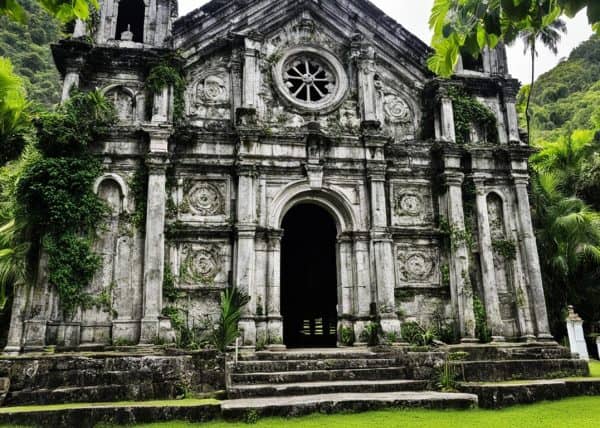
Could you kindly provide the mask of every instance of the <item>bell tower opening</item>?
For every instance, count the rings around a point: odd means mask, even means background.
[[[336,249],[337,229],[333,218],[326,210],[317,205],[309,204],[299,204],[291,209],[285,216],[282,225],[284,232],[282,240],[281,265],[281,277],[282,293],[281,298],[285,345],[290,348],[299,347],[335,347],[337,340],[337,305],[338,301],[337,284]]]
[[[145,5],[144,0],[121,0],[119,3],[117,21],[117,25],[115,37],[116,40],[126,40],[141,43],[144,41],[144,31]]]

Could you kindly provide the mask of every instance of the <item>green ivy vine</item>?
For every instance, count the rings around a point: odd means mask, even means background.
[[[483,129],[487,142],[493,144],[498,144],[499,140],[497,125],[497,119],[494,113],[486,106],[475,99],[463,89],[454,87],[448,88],[448,94],[453,103],[455,129],[456,131],[456,141],[459,145],[469,143],[472,124],[475,124]]]
[[[171,86],[173,89],[174,100],[173,107],[173,121],[177,124],[183,120],[184,115],[185,103],[184,99],[185,83],[181,70],[165,63],[152,68],[150,71],[145,83],[146,88],[153,96],[159,93],[167,86]]]
[[[492,240],[492,246],[494,251],[498,254],[502,256],[505,260],[510,261],[515,260],[516,258],[517,251],[515,242],[511,240],[502,239]]]
[[[72,315],[78,307],[90,307],[95,300],[84,292],[100,265],[100,258],[92,249],[96,231],[103,221],[106,211],[105,203],[93,192],[93,183],[101,173],[102,167],[100,160],[89,153],[89,145],[102,136],[114,122],[116,117],[113,106],[97,91],[84,93],[76,93],[54,112],[40,114],[35,121],[37,133],[37,148],[41,156],[25,168],[17,188],[18,215],[26,221],[28,233],[32,242],[31,259],[36,261],[41,247],[47,257],[48,282],[59,292],[61,310],[66,317]]]
[[[143,233],[145,231],[147,211],[147,196],[149,175],[147,165],[142,161],[135,172],[129,183],[130,191],[133,197],[135,205],[134,213],[132,213],[131,220],[134,227]]]

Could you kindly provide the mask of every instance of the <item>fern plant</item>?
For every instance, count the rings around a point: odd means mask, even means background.
[[[221,293],[220,310],[219,320],[211,336],[211,343],[219,352],[226,352],[228,346],[232,344],[240,334],[238,325],[241,317],[241,312],[244,306],[250,301],[250,297],[236,287],[231,287]]]

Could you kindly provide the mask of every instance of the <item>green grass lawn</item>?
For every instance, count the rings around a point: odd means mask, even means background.
[[[593,377],[600,377],[600,361],[592,360],[590,360],[589,365],[590,371],[590,375]]]
[[[528,428],[547,427],[558,428],[562,427],[593,428],[600,426],[600,397],[583,397],[523,406],[518,406],[496,411],[488,410],[446,411],[420,410],[391,410],[354,414],[328,415],[314,415],[290,419],[273,418],[260,420],[251,427],[259,428],[366,428],[423,428],[427,427],[442,428],[459,427],[478,428],[516,428],[521,427]],[[220,421],[198,425],[180,422],[161,423],[148,425],[138,425],[137,428],[189,428],[193,427],[222,428],[247,427],[251,426],[243,423],[228,423]]]

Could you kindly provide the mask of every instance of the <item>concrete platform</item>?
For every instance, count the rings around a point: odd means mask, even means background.
[[[477,406],[478,400],[477,395],[461,393],[418,392],[391,392],[387,393],[348,393],[259,398],[228,400],[221,403],[221,410],[224,418],[234,420],[246,420],[250,417],[257,417],[280,416],[287,417],[318,413],[358,412],[388,408],[415,408],[448,409],[469,409]]]

